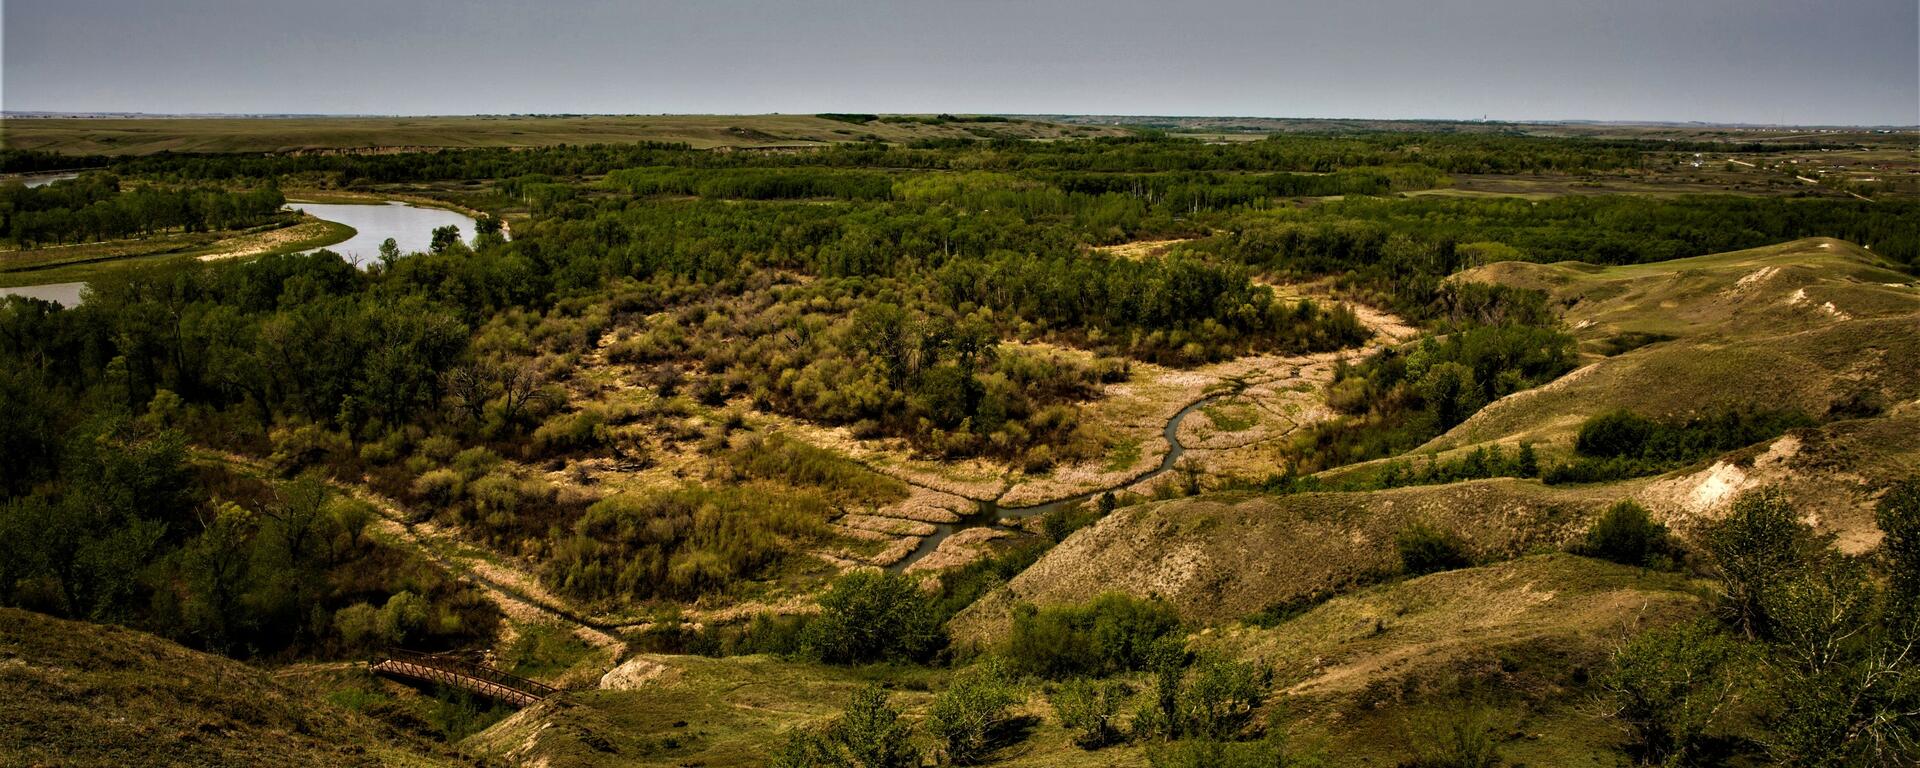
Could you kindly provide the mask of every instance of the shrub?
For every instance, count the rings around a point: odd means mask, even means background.
[[[1637,455],[1644,449],[1648,439],[1658,426],[1654,421],[1625,410],[1616,410],[1587,419],[1579,430],[1575,444],[1575,450],[1586,455],[1598,457],[1613,457]]]
[[[1402,529],[1396,536],[1396,547],[1406,572],[1413,575],[1420,575],[1472,566],[1472,560],[1463,541],[1456,535],[1422,522],[1416,522]]]
[[[1093,750],[1119,741],[1122,737],[1118,721],[1118,713],[1123,702],[1130,692],[1125,683],[1117,680],[1095,680],[1083,677],[1077,677],[1064,683],[1049,699],[1062,726],[1075,732],[1074,742],[1083,749]]]
[[[409,591],[401,591],[391,596],[375,618],[379,636],[389,644],[404,645],[418,638],[426,628],[430,606],[426,599]]]
[[[590,598],[629,597],[694,597],[728,586],[734,579],[763,572],[792,550],[794,540],[817,536],[832,510],[820,497],[804,493],[772,493],[754,486],[712,487],[687,486],[671,490],[611,496],[593,504],[574,522],[572,535],[559,541],[543,572],[550,584],[568,593]]]
[[[1217,740],[1226,740],[1236,737],[1249,722],[1264,699],[1265,689],[1271,679],[1271,671],[1252,662],[1240,662],[1221,657],[1208,655],[1201,658],[1178,697],[1179,733],[1186,736]]]
[[[1809,527],[1800,522],[1784,495],[1772,490],[1748,492],[1737,499],[1728,517],[1708,531],[1705,539],[1706,547],[1725,584],[1725,608],[1732,622],[1750,635],[1765,635],[1770,629],[1765,603],[1766,593],[1785,580],[1823,546]]]
[[[1171,738],[1177,735],[1182,675],[1188,658],[1184,645],[1173,638],[1167,637],[1156,641],[1147,649],[1144,667],[1152,673],[1153,687],[1151,698],[1141,704],[1132,722],[1132,733],[1137,738]]]
[[[1501,764],[1496,738],[1485,712],[1471,711],[1449,716],[1434,716],[1417,725],[1412,735],[1414,758],[1401,764],[1401,768],[1494,768]]]
[[[605,445],[608,440],[608,432],[603,415],[596,410],[583,410],[575,413],[556,415],[543,423],[533,434],[531,445],[534,455],[541,456],[576,453],[592,450]]]
[[[990,661],[958,673],[949,688],[937,696],[928,710],[926,726],[945,762],[955,765],[973,765],[983,760],[1008,722],[1009,708],[1020,700],[997,661]]]
[[[381,643],[382,639],[378,634],[378,609],[369,604],[362,602],[351,605],[336,612],[333,618],[333,625],[347,645],[352,648],[361,648]]]
[[[900,713],[888,705],[886,692],[876,683],[858,691],[840,717],[821,733],[797,730],[770,763],[775,768],[917,768],[921,761],[920,751],[910,742],[911,727],[900,719]]]
[[[416,478],[411,489],[415,496],[438,506],[447,506],[457,500],[461,492],[463,481],[459,473],[449,469],[436,469],[425,473]]]
[[[309,423],[286,428],[272,430],[270,434],[273,450],[269,460],[272,465],[289,475],[312,465],[325,462],[334,457],[350,455],[351,444],[347,436],[327,429],[323,426]]]
[[[1055,679],[1085,674],[1100,676],[1142,668],[1150,645],[1179,628],[1179,619],[1171,607],[1157,600],[1142,600],[1120,593],[1105,593],[1084,606],[1058,606],[1038,609],[1030,605],[1017,606],[1006,652],[1015,671]]]
[[[1711,622],[1700,621],[1644,632],[1614,653],[1611,668],[1599,680],[1614,716],[1630,734],[1634,751],[1644,764],[1690,765],[1709,730],[1723,717],[1734,686],[1727,675],[1740,647]]]
[[[1910,478],[1895,485],[1884,493],[1876,508],[1876,520],[1884,535],[1882,547],[1887,558],[1893,593],[1897,598],[1915,603],[1920,608],[1920,478]]]
[[[1669,553],[1671,544],[1666,526],[1653,522],[1645,507],[1631,501],[1620,501],[1609,508],[1589,530],[1579,549],[1579,553],[1626,565],[1645,566]]]
[[[944,644],[945,637],[931,603],[922,595],[914,577],[897,574],[855,570],[839,578],[819,600],[823,612],[806,627],[801,643],[804,654],[828,663],[845,664],[879,661],[923,661]]]

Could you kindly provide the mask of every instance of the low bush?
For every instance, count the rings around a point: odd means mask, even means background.
[[[1672,544],[1666,527],[1653,521],[1645,507],[1631,501],[1621,501],[1609,508],[1594,524],[1576,549],[1579,554],[1599,558],[1626,565],[1647,566],[1670,555]]]
[[[1093,750],[1120,741],[1124,735],[1119,726],[1118,717],[1122,706],[1130,691],[1126,683],[1116,680],[1097,680],[1077,676],[1061,685],[1049,698],[1062,727],[1074,732],[1074,743],[1084,749]]]
[[[921,765],[921,752],[911,741],[911,725],[901,719],[900,712],[889,705],[886,691],[876,683],[858,691],[842,714],[823,731],[797,729],[769,764],[775,768],[916,768]]]
[[[900,574],[854,570],[839,578],[828,592],[819,598],[822,614],[807,624],[799,643],[803,654],[827,663],[848,664],[882,661],[924,661],[943,646],[946,640],[933,606],[920,591],[916,579]]]
[[[1484,712],[1470,712],[1431,716],[1416,725],[1411,736],[1415,755],[1413,759],[1402,762],[1400,768],[1495,768],[1502,763],[1496,737]]]
[[[984,760],[1006,728],[1010,709],[1021,698],[1007,679],[1004,669],[995,659],[957,673],[949,687],[935,698],[927,713],[926,728],[944,762],[954,765],[975,765]]]
[[[1171,607],[1157,600],[1142,600],[1120,593],[1106,593],[1084,606],[1073,605],[1039,608],[1029,605],[1017,606],[1007,648],[1008,660],[1015,671],[1053,679],[1082,675],[1103,676],[1144,667],[1149,646],[1178,629],[1179,619]]]
[[[1402,529],[1396,536],[1396,547],[1405,571],[1411,575],[1421,575],[1471,566],[1473,561],[1464,542],[1459,536],[1422,522],[1416,522]]]

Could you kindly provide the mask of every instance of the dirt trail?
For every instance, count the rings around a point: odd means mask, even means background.
[[[1179,402],[1179,407],[1164,419],[1160,439],[1167,445],[1151,465],[1137,466],[1093,486],[1060,483],[1057,476],[1071,472],[1070,467],[1028,484],[1015,484],[1010,470],[1008,485],[984,514],[936,526],[931,535],[901,532],[897,544],[867,562],[897,572],[964,564],[984,553],[981,531],[1044,513],[1060,505],[1078,503],[1106,492],[1150,492],[1152,484],[1170,473],[1183,455],[1247,448],[1287,437],[1296,429],[1329,414],[1293,415],[1272,406],[1271,401],[1305,385],[1314,389],[1330,380],[1335,362],[1366,357],[1387,346],[1406,342],[1419,331],[1391,313],[1344,301],[1374,336],[1358,348],[1320,354],[1287,356],[1257,355],[1214,366],[1202,377],[1212,381]],[[1209,404],[1257,391],[1261,393],[1252,403],[1285,427],[1221,440],[1187,418]],[[904,478],[899,478],[921,491],[937,491]],[[1047,494],[1036,500],[1035,484]],[[1001,517],[1001,508],[1018,515]]]
[[[399,503],[360,484],[329,479],[329,484],[347,495],[370,504],[380,516],[375,528],[414,550],[443,571],[480,589],[510,620],[523,623],[559,623],[569,625],[577,636],[597,647],[616,647],[625,643],[615,632],[649,627],[652,621],[608,622],[585,616],[543,588],[532,574],[480,555],[480,551],[448,529],[429,522],[415,523]],[[258,459],[214,449],[196,448],[195,453],[270,476],[273,468]],[[511,639],[511,626],[506,635],[502,640]]]

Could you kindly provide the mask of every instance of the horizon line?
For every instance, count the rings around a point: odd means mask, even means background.
[[[695,117],[819,116],[829,114],[871,114],[882,117],[950,114],[1018,118],[1078,118],[1261,120],[1297,121],[1555,125],[1581,124],[1594,125],[1759,128],[1920,130],[1920,124],[1798,123],[1740,122],[1688,119],[1626,118],[1518,118],[1384,117],[1345,117],[1218,114],[937,111],[884,112],[833,111],[807,112],[506,112],[438,113],[264,112],[157,112],[98,110],[0,110],[0,118],[51,119],[308,119],[393,118],[397,119],[464,118]]]

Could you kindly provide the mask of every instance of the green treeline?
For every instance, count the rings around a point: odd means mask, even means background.
[[[1353,135],[1279,135],[1259,141],[1214,144],[1156,134],[1068,141],[934,139],[903,146],[869,143],[839,145],[801,153],[742,151],[719,153],[692,150],[682,144],[650,142],[523,149],[470,149],[384,155],[323,155],[269,156],[165,154],[115,159],[113,168],[124,175],[201,180],[308,175],[325,177],[343,186],[363,179],[371,183],[438,180],[501,179],[537,174],[559,177],[598,175],[625,168],[676,166],[697,168],[806,167],[1124,173],[1206,172],[1327,173],[1348,169],[1423,166],[1441,173],[1574,173],[1635,167],[1647,151],[1672,151],[1665,143],[1490,135],[1385,133]]]
[[[37,187],[14,184],[0,185],[0,234],[26,248],[49,243],[86,242],[146,235],[173,230],[193,232],[226,230],[257,225],[278,217],[286,201],[276,187],[237,192],[208,188],[172,189],[148,185],[123,190],[117,176],[91,173]]]
[[[637,195],[696,195],[700,197],[760,200],[830,198],[849,200],[885,200],[891,195],[892,181],[887,174],[859,171],[818,171],[765,168],[741,168],[712,170],[661,167],[621,169],[607,174],[604,184]]]
[[[1575,443],[1575,459],[1547,469],[1542,478],[1549,483],[1597,482],[1657,473],[1680,467],[1716,454],[1769,440],[1793,429],[1816,425],[1815,419],[1796,411],[1767,411],[1738,408],[1726,408],[1688,418],[1654,419],[1621,409],[1591,417],[1582,424]]]
[[[1291,470],[1303,475],[1326,468],[1403,453],[1448,430],[1499,397],[1551,381],[1574,367],[1575,351],[1572,337],[1553,327],[1511,323],[1487,326],[1478,325],[1402,348],[1386,348],[1359,365],[1338,367],[1329,390],[1329,405],[1344,416],[1302,431],[1284,452]]]
[[[1443,278],[1460,269],[1498,260],[1624,264],[1651,262],[1768,245],[1802,237],[1827,236],[1854,241],[1897,261],[1920,265],[1920,230],[1909,223],[1920,216],[1920,202],[1715,196],[1692,196],[1676,199],[1611,195],[1559,197],[1545,200],[1473,198],[1351,199],[1249,215],[1202,247],[1259,269],[1300,276],[1336,275],[1345,287],[1417,319],[1433,318],[1432,301]]]
[[[986,259],[950,261],[933,275],[935,294],[950,304],[982,306],[1053,327],[1084,330],[1088,334],[1131,336],[1122,346],[1142,357],[1188,363],[1220,359],[1255,349],[1276,349],[1288,352],[1320,352],[1356,345],[1370,335],[1345,306],[1323,311],[1307,300],[1292,304],[1274,300],[1270,289],[1252,284],[1243,270],[1183,257],[1139,261],[1093,256],[1034,257],[999,251]]]
[[[39,425],[6,424],[8,462],[39,460],[38,475],[8,475],[8,487],[0,489],[0,602],[69,617],[134,626],[190,645],[236,656],[350,656],[388,644],[448,648],[490,634],[498,614],[478,592],[369,534],[378,513],[366,503],[336,494],[314,474],[279,483],[251,477],[223,465],[190,459],[184,434],[170,427],[170,405],[134,421],[99,415],[70,425],[58,415]],[[17,373],[0,379],[10,407],[36,396]],[[6,419],[46,418],[58,408],[23,414],[10,408]]]

